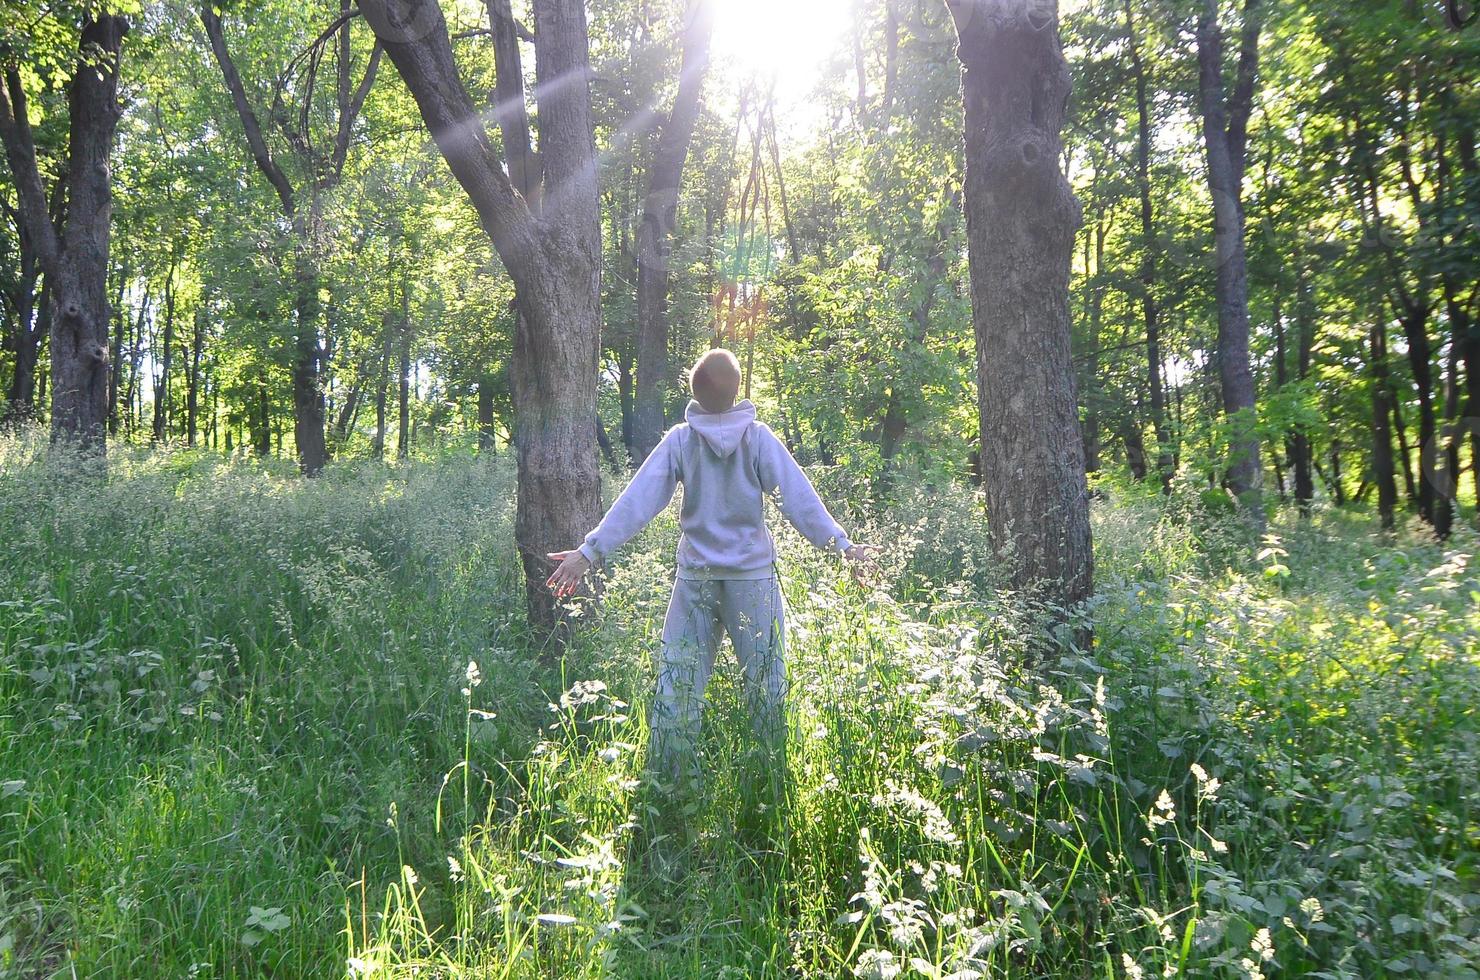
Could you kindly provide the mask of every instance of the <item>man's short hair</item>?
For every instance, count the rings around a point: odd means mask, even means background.
[[[735,355],[727,349],[715,348],[706,352],[697,359],[690,372],[690,386],[693,396],[706,411],[715,413],[727,411],[736,403],[741,377],[740,365]]]

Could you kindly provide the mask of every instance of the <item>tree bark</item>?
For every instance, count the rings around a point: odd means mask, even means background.
[[[1216,349],[1224,413],[1230,425],[1226,481],[1252,525],[1263,528],[1264,520],[1261,498],[1262,469],[1256,423],[1256,391],[1249,351],[1248,286],[1242,184],[1246,160],[1246,136],[1258,65],[1258,44],[1261,21],[1260,0],[1244,0],[1237,72],[1232,93],[1225,92],[1223,65],[1223,38],[1218,22],[1218,0],[1207,0],[1197,27],[1199,98],[1207,163],[1207,181],[1213,205],[1216,267],[1215,292],[1218,308],[1218,337]]]
[[[518,312],[512,375],[518,479],[516,539],[525,573],[527,603],[531,624],[561,639],[565,617],[544,586],[550,568],[546,553],[573,547],[600,517],[600,492],[595,430],[600,321],[600,236],[595,151],[590,119],[589,58],[585,9],[580,0],[534,0],[537,75],[544,200],[538,218],[512,184],[458,73],[443,13],[433,0],[366,0],[360,6],[414,98],[436,144],[477,211],[480,221],[514,282]]]
[[[27,114],[26,97],[18,67],[7,68],[0,90],[0,136],[17,190],[20,213],[36,245],[47,282],[51,371],[51,430],[53,439],[75,442],[82,451],[102,463],[106,450],[106,428],[109,394],[109,357],[107,280],[112,200],[110,165],[114,135],[120,114],[117,97],[119,56],[128,24],[124,16],[88,14],[82,22],[79,41],[79,64],[69,85],[68,207],[60,229],[50,215],[37,164],[36,149]]]
[[[1061,168],[1061,129],[1071,82],[1058,35],[1057,4],[1019,0],[947,0],[958,34],[965,122],[967,235],[979,388],[982,469],[992,546],[1008,563],[1010,582],[1065,609],[1088,597],[1093,586],[1087,488],[1070,343],[1068,281],[1079,208]]]
[[[663,124],[649,172],[649,186],[636,236],[637,282],[637,368],[635,404],[634,448],[636,461],[644,460],[657,444],[663,433],[670,371],[667,308],[670,258],[683,171],[691,139],[700,111],[701,96],[708,65],[713,23],[713,0],[690,0],[685,14],[680,75],[672,112]]]

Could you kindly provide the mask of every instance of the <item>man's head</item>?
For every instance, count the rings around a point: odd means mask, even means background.
[[[706,411],[713,413],[725,412],[734,406],[739,390],[741,375],[739,362],[733,353],[726,349],[716,348],[705,352],[695,363],[690,372],[690,386],[693,396]]]

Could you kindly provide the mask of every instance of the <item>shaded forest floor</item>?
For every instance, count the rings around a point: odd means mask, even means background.
[[[979,513],[965,491],[923,492],[864,524],[857,538],[885,542],[885,591],[866,593],[789,533],[781,534],[791,632],[792,734],[781,796],[761,801],[729,654],[705,722],[705,784],[684,792],[643,777],[644,709],[676,530],[667,516],[623,553],[591,628],[559,666],[542,665],[522,636],[511,547],[512,475],[504,461],[336,465],[311,484],[278,469],[190,454],[116,455],[106,484],[77,483],[15,440],[0,446],[0,976],[894,977],[1475,975],[1480,956],[1480,723],[1480,581],[1473,530],[1441,546],[1412,531],[1381,541],[1366,514],[1320,512],[1310,525],[1282,515],[1263,549],[1202,510],[1199,494],[1181,486],[1169,501],[1107,483],[1094,515],[1101,591],[1091,611],[1099,645],[1036,675],[1022,666],[1039,629],[1032,610],[994,589]]]

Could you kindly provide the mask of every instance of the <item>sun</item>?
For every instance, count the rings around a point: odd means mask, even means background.
[[[835,50],[851,26],[852,0],[717,0],[713,46],[717,66],[741,79],[755,78],[763,84],[774,82],[777,102],[793,105],[807,99],[818,81],[825,61]]]

